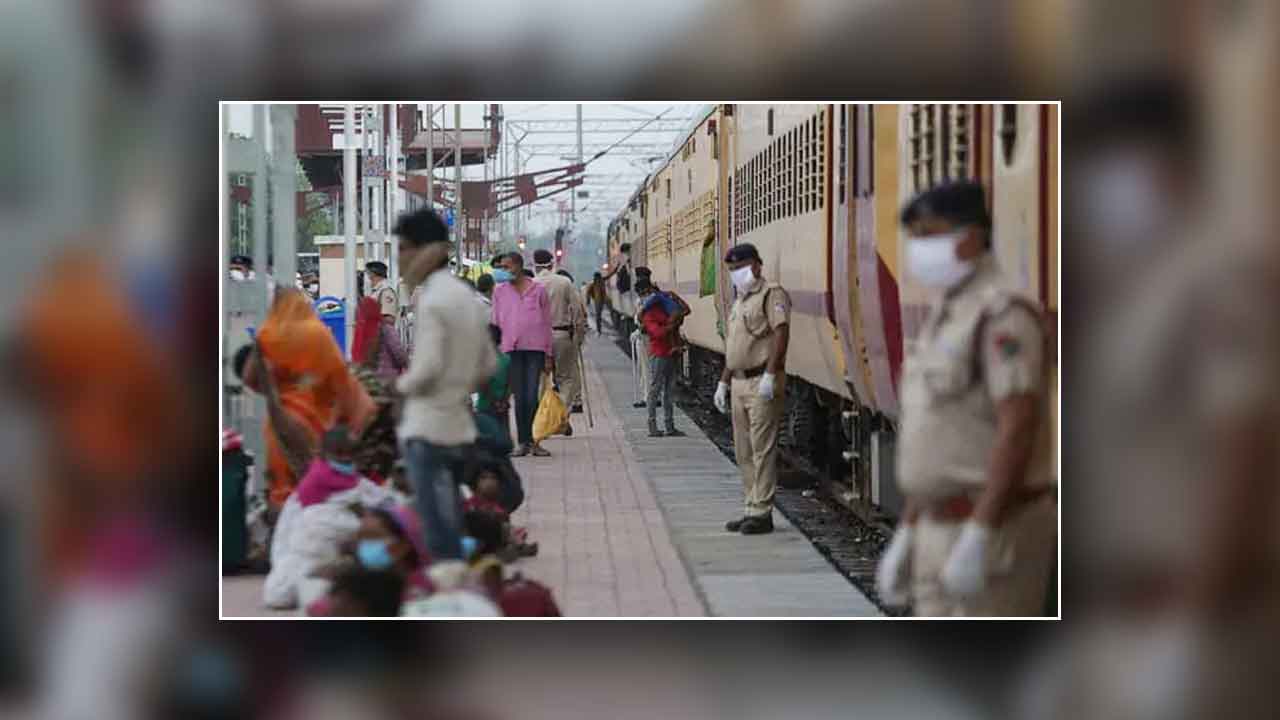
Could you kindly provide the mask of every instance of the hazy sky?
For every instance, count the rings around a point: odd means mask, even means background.
[[[591,215],[604,223],[619,210],[627,194],[642,181],[646,168],[658,166],[637,158],[606,156],[589,164],[583,189],[594,195],[591,199],[579,200],[579,209],[587,212],[579,219],[587,221]],[[663,103],[638,103],[616,104],[588,103],[583,106],[583,121],[595,119],[647,119],[667,111],[663,119],[688,119],[699,111],[700,106]],[[537,104],[503,104],[503,112],[508,121],[543,119],[574,119],[576,110],[573,103],[541,103]],[[228,129],[232,132],[252,136],[252,105],[228,105]],[[554,224],[556,203],[553,199],[535,205],[529,229],[536,232]],[[570,131],[565,133],[547,134],[526,137],[523,146],[527,148],[534,142],[545,144],[575,144],[577,135]],[[679,132],[661,134],[644,133],[633,136],[627,143],[653,143],[669,151]],[[462,124],[465,129],[481,127],[485,104],[462,104]],[[625,139],[628,130],[597,134],[584,134],[584,146],[608,144]],[[525,171],[534,171],[562,166],[568,162],[553,156],[540,156],[528,161]],[[464,178],[481,178],[484,170],[476,166],[464,168]],[[447,105],[445,127],[453,127],[454,105]],[[560,196],[567,199],[567,193]]]

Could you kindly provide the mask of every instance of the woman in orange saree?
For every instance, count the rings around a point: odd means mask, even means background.
[[[320,320],[307,297],[298,289],[286,288],[277,292],[268,316],[256,335],[257,351],[252,370],[246,368],[245,384],[267,395],[269,410],[265,430],[268,458],[267,470],[270,506],[279,509],[296,486],[324,431],[339,422],[347,424],[358,438],[376,411],[375,405],[359,382],[350,373],[342,353],[329,329]]]

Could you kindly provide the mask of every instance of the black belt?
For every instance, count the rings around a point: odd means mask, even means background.
[[[762,365],[755,368],[746,369],[746,370],[733,371],[733,377],[744,379],[750,379],[764,374],[767,368],[767,365]]]
[[[572,332],[573,328],[571,325],[566,325],[562,326],[553,326],[552,329],[554,331],[559,331]]]

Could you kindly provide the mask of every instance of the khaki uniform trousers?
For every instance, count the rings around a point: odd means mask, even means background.
[[[1045,496],[1013,511],[1002,528],[993,533],[987,565],[989,569],[985,589],[975,597],[959,598],[949,595],[940,580],[940,575],[961,532],[964,521],[944,521],[923,513],[918,521],[911,561],[911,591],[915,615],[923,617],[1023,617],[1043,615],[1050,573],[1056,553],[1057,517],[1056,503],[1051,496]]]
[[[555,364],[555,382],[558,386],[561,399],[568,405],[575,405],[581,402],[580,374],[578,364],[578,347],[568,331],[553,331],[552,347]]]
[[[731,382],[731,405],[735,455],[743,480],[746,517],[771,515],[777,480],[776,458],[779,432],[785,409],[785,380],[775,378],[775,395],[771,401],[759,397],[758,389],[761,376],[747,379],[733,378]]]

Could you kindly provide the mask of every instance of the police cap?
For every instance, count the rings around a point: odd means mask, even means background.
[[[955,225],[976,225],[983,228],[990,228],[991,222],[986,207],[985,191],[981,183],[970,181],[962,181],[937,186],[921,193],[912,200],[902,211],[900,220],[903,225],[908,225],[923,218],[930,217],[945,220]]]
[[[752,261],[762,261],[757,249],[753,244],[747,243],[742,243],[731,248],[726,254],[724,260],[727,263],[732,263],[751,260]]]

